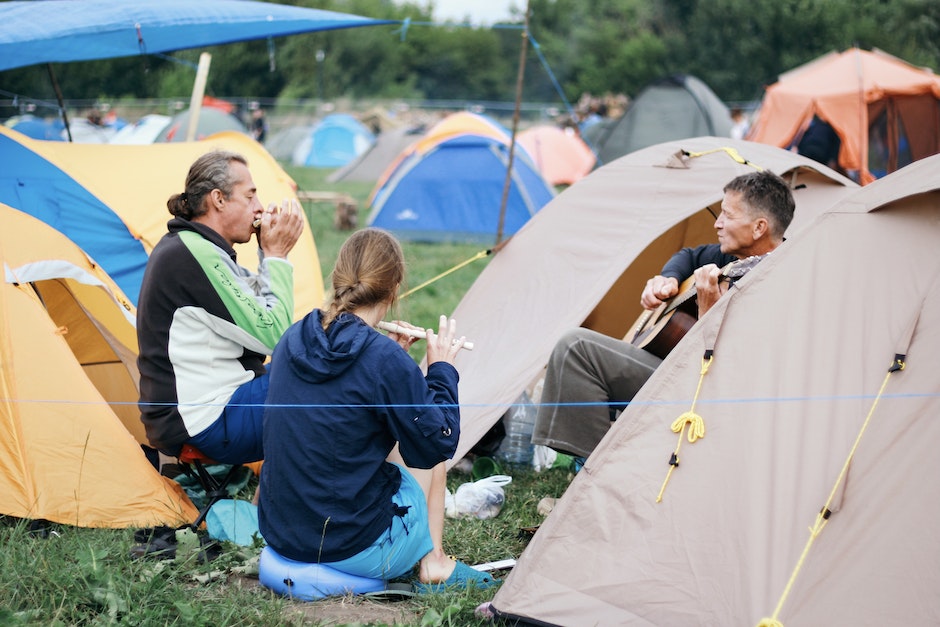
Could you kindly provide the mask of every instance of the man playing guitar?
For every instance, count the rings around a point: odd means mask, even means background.
[[[634,342],[619,340],[582,327],[568,332],[556,343],[549,361],[532,441],[578,457],[587,457],[609,429],[612,410],[624,408],[663,360]],[[705,314],[728,289],[730,283],[721,279],[732,275],[725,269],[738,260],[760,257],[769,253],[783,242],[784,234],[792,219],[795,205],[791,191],[783,179],[767,170],[738,176],[726,185],[719,215],[714,224],[719,243],[679,250],[666,264],[660,274],[649,280],[641,296],[641,303],[645,310],[656,310],[680,294],[680,284],[693,277],[698,318]]]

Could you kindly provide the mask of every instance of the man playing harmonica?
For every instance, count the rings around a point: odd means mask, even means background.
[[[303,232],[303,220],[299,205],[287,203],[278,210],[276,206],[262,207],[245,158],[235,153],[217,151],[202,156],[191,165],[183,193],[173,195],[166,204],[173,217],[168,223],[168,233],[154,246],[145,271],[136,315],[139,346],[140,408],[148,439],[154,448],[176,457],[184,443],[190,443],[217,462],[233,464],[262,460],[262,416],[268,378],[264,361],[293,320],[293,268],[286,258]],[[261,260],[256,274],[237,264],[234,244],[249,242],[256,235]]]

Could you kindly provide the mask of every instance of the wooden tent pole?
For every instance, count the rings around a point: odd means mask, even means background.
[[[47,69],[58,103],[68,140],[69,143],[73,142],[71,131],[66,108],[64,102],[63,96],[51,63],[47,63]]]
[[[211,54],[203,52],[200,57],[197,73],[191,98],[189,121],[186,137],[186,141],[194,141],[196,137],[201,108],[211,60]]]
[[[502,242],[507,204],[512,178],[517,129],[520,115],[523,81],[529,40],[528,32],[530,8],[527,0],[526,5],[518,71],[517,75],[516,92],[510,145],[509,149],[507,170],[502,194],[495,246],[499,246]]]

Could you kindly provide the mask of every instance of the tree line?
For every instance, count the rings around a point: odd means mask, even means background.
[[[538,102],[574,102],[583,94],[621,93],[633,97],[652,79],[683,72],[699,77],[727,102],[755,101],[780,74],[827,52],[851,47],[880,48],[913,64],[937,69],[940,65],[940,3],[930,0],[530,0],[528,51],[523,84],[523,99]],[[206,93],[221,97],[251,97],[271,101],[282,99],[390,98],[486,101],[514,100],[523,31],[525,0],[517,0],[512,23],[485,27],[435,23],[430,0],[403,4],[387,0],[289,0],[284,3],[410,23],[321,32],[186,51],[169,55],[52,65],[62,92],[69,99],[186,98],[191,93],[199,52],[210,51],[213,60]],[[0,90],[26,98],[55,101],[48,68],[40,66],[0,72]]]

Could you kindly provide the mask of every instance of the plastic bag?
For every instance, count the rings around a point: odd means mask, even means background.
[[[205,520],[209,536],[217,540],[230,541],[242,546],[253,546],[255,536],[260,537],[257,506],[247,501],[227,499],[223,499],[213,504],[208,513]]]
[[[541,445],[534,445],[533,466],[537,473],[552,467],[558,455],[556,451],[548,447]]]
[[[560,453],[548,447],[540,445],[534,445],[533,466],[536,472],[540,472],[552,468],[574,469],[574,459],[569,455]]]
[[[481,519],[488,519],[496,517],[500,512],[506,497],[502,487],[511,483],[512,479],[509,475],[495,475],[472,482],[462,483],[452,495],[447,489],[445,496],[445,515],[451,518],[474,517]]]

